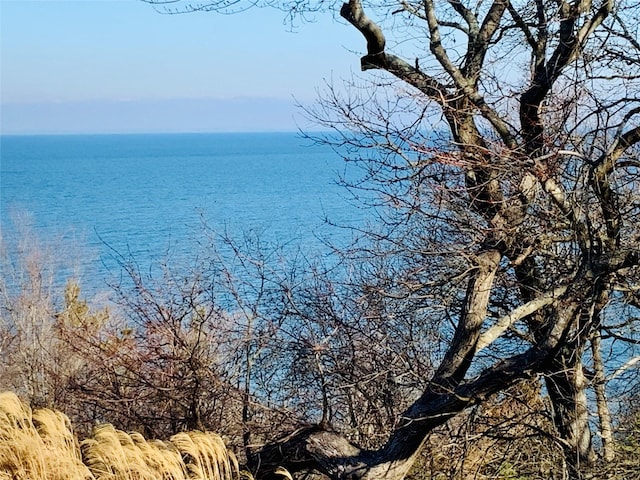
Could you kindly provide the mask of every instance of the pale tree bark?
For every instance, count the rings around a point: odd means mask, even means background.
[[[552,363],[551,372],[546,374],[545,378],[549,396],[553,405],[554,421],[558,430],[571,476],[579,477],[581,472],[589,469],[594,460],[594,455],[592,450],[591,433],[589,427],[589,411],[586,393],[587,387],[587,382],[584,376],[582,363],[580,357],[569,363],[565,360],[572,357],[568,354],[562,356]]]
[[[603,450],[602,457],[605,462],[612,462],[615,457],[615,450],[611,415],[606,395],[606,377],[601,349],[601,337],[600,332],[596,332],[591,340],[594,374],[594,387],[598,416],[600,427],[600,434],[603,444]]]

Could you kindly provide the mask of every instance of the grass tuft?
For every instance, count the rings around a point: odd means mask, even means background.
[[[38,410],[32,414],[31,409],[25,405],[12,393],[0,393],[0,473],[0,479],[25,480],[94,480],[95,478],[86,466],[82,463],[77,442],[71,430],[68,418],[61,413],[46,409]]]
[[[238,462],[219,436],[210,432],[186,432],[175,435],[167,442],[146,439],[139,433],[128,433],[115,429],[110,423],[96,426],[92,436],[79,444],[73,432],[68,418],[60,412],[42,409],[33,412],[12,393],[0,393],[0,480],[227,480],[239,478]]]

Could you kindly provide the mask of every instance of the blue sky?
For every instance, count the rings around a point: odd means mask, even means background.
[[[301,103],[314,101],[316,88],[323,86],[325,79],[341,80],[359,67],[358,50],[364,49],[364,42],[354,29],[333,19],[331,13],[319,14],[315,23],[301,25],[294,33],[284,24],[285,14],[269,9],[254,9],[235,15],[200,12],[178,15],[159,14],[149,5],[137,0],[32,1],[28,0],[0,0],[2,133],[86,133],[212,131],[260,131],[293,130],[304,121],[294,105],[294,98]]]

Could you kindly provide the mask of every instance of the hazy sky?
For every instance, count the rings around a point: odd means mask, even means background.
[[[294,106],[294,98],[303,103],[314,100],[316,88],[323,85],[324,79],[348,77],[359,65],[359,55],[351,50],[364,50],[364,41],[354,29],[334,20],[330,13],[318,15],[316,23],[301,25],[293,34],[284,23],[285,14],[269,9],[254,9],[234,15],[200,12],[177,15],[159,14],[149,5],[137,0],[32,1],[28,0],[0,0],[2,133],[45,133],[274,130],[292,130],[301,119]]]

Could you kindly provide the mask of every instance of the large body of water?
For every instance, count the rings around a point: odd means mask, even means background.
[[[45,136],[1,136],[0,187],[0,223],[4,244],[16,245],[20,223],[31,223],[32,234],[44,240],[71,241],[88,247],[96,255],[83,260],[81,275],[93,285],[99,284],[113,251],[130,254],[141,264],[162,260],[168,250],[186,251],[203,231],[202,221],[211,229],[238,235],[248,231],[257,232],[269,242],[297,244],[312,252],[321,250],[323,243],[316,237],[329,237],[339,243],[346,230],[327,226],[326,219],[341,225],[353,225],[362,221],[364,213],[348,201],[344,189],[335,183],[344,161],[328,147],[313,145],[293,133],[271,134],[212,134]]]

